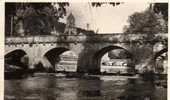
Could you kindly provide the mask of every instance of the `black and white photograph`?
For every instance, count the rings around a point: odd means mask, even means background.
[[[111,2],[56,2],[4,2],[5,13],[4,16],[4,56],[4,100],[168,100],[168,19],[168,2],[117,2],[119,1]]]

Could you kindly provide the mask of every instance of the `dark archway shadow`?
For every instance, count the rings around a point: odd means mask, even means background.
[[[115,46],[108,46],[106,47],[105,47],[96,52],[94,56],[93,57],[93,68],[94,66],[96,70],[92,71],[92,73],[94,73],[99,74],[100,72],[101,64],[100,66],[101,60],[101,59],[104,55],[105,54],[110,51],[113,50],[117,49],[121,49],[124,50],[127,56],[128,59],[129,57],[132,61],[133,57],[132,54],[127,50],[121,47]],[[133,65],[130,66],[135,67]]]
[[[154,57],[155,71],[156,74],[158,79],[163,79],[167,80],[167,75],[168,73],[167,74],[168,64],[166,66],[164,62],[165,61],[169,62],[168,61],[168,54],[167,56],[168,53],[168,48],[165,48],[155,53]],[[163,56],[164,53],[167,53],[167,54]]]
[[[26,56],[27,55],[26,52],[20,49],[16,49],[18,50],[15,50],[5,55],[5,63],[11,65],[21,66],[24,67],[23,65],[24,63],[25,62],[21,61],[22,57]],[[27,62],[26,61],[26,63],[27,63]]]
[[[55,65],[57,61],[58,63],[60,60],[60,59],[59,55],[69,50],[69,49],[62,47],[58,48],[54,48],[45,53],[44,58],[45,56],[50,63],[52,65],[50,66],[52,71],[56,70],[55,69]],[[44,67],[46,67],[45,65]]]
[[[76,67],[76,71],[77,69],[77,64],[74,62],[77,61],[77,58],[71,58],[73,57],[72,55],[68,56],[70,55],[65,55],[65,56],[61,54],[63,54],[67,52],[72,53],[74,54],[75,53],[66,48],[61,47],[59,48],[54,48],[48,51],[48,52],[43,56],[46,57],[48,61],[49,61],[51,65],[50,72],[57,72],[55,71],[59,72],[63,70],[63,72],[72,72],[75,68],[75,65]],[[58,67],[57,68],[59,69],[56,69],[56,63]],[[70,68],[73,67],[74,67],[74,68]],[[63,56],[61,57],[61,55]]]
[[[142,74],[141,74],[143,79],[146,81],[148,81],[155,82],[157,85],[157,81],[159,84],[159,80],[165,80],[163,79],[167,80],[167,76],[164,72],[164,75],[163,72],[165,69],[164,68],[163,61],[168,58],[163,57],[162,59],[162,54],[165,53],[169,52],[168,51],[168,50],[169,49],[165,48],[159,51],[154,54],[152,59],[151,62],[153,65],[152,66],[152,70],[148,70],[147,68],[142,69],[144,70]]]
[[[25,51],[21,50],[22,49],[18,49],[16,50],[15,50],[7,54],[6,54],[4,58],[5,58],[4,73],[5,79],[10,79],[21,78],[25,75],[27,74],[29,67],[28,62],[29,64],[29,59]]]
[[[44,56],[48,59],[52,66],[55,66],[55,62],[59,60],[58,57],[59,59],[59,55],[66,51],[70,50],[69,49],[61,47],[62,48],[54,48],[50,50],[46,53],[45,54]]]
[[[168,52],[168,48],[164,48],[166,49],[163,49],[155,53],[154,58],[154,60],[159,56],[164,53],[167,52]]]

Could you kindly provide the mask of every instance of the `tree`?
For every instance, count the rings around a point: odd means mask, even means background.
[[[58,5],[58,8],[53,5],[55,4],[49,3],[6,3],[6,11],[5,15],[7,19],[6,18],[7,22],[12,16],[13,18],[13,24],[14,28],[13,28],[15,33],[18,33],[18,31],[21,27],[22,26],[24,30],[23,34],[24,33],[26,33],[29,35],[33,35],[48,34],[54,29],[55,25],[59,18],[61,18],[66,15],[66,13],[65,6],[70,5],[66,2],[62,2],[64,3],[57,3],[54,5]],[[9,32],[7,31],[9,26],[10,25],[6,25],[6,32]],[[17,34],[15,35],[19,35],[21,34]],[[10,23],[5,23],[8,24]]]
[[[163,17],[167,22],[168,20],[168,3],[155,3],[153,7],[154,12],[157,13],[162,13]]]
[[[158,14],[162,15],[165,22],[166,27],[164,28],[166,28],[165,31],[168,32],[168,3],[155,3],[153,7],[154,12]]]
[[[149,9],[145,11],[140,13],[138,12],[134,13],[133,15],[129,16],[128,23],[129,21],[129,26],[125,26],[124,29],[124,33],[128,34],[128,33],[132,34],[136,34],[140,33],[141,34],[145,34],[150,35],[158,33],[162,33],[166,32],[165,28],[166,26],[164,22],[160,22],[164,19],[163,18],[161,15],[157,14],[151,10]]]
[[[159,33],[164,34],[162,33],[167,33],[167,30],[166,21],[160,13],[155,13],[154,10],[150,9],[148,9],[142,12],[137,12],[130,16],[129,15],[128,23],[129,21],[129,25],[124,27],[124,33],[127,34],[142,34],[141,39],[137,39],[133,46],[130,47],[130,52],[133,52],[133,63],[134,63],[138,66],[143,67],[147,67],[147,70],[153,70],[154,66],[154,63],[152,55],[153,51],[152,52],[153,40],[154,41],[159,37],[155,37],[155,34]],[[132,36],[126,37],[128,36],[124,37],[127,39],[128,38]],[[152,42],[148,42],[151,41],[152,41]]]

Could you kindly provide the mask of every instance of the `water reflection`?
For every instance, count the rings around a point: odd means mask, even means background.
[[[79,85],[77,93],[78,99],[78,100],[82,100],[86,99],[86,100],[90,99],[97,100],[102,97],[101,89],[102,91],[101,86],[102,88],[102,81],[98,78],[99,79],[96,78],[94,79],[89,80],[91,79],[81,79],[78,83]]]
[[[103,75],[98,78],[93,79],[87,78],[89,79],[83,78],[57,78],[53,76],[37,76],[35,77],[30,77],[25,79],[15,80],[5,80],[5,100],[167,100],[166,95],[167,92],[165,88],[157,89],[153,83],[148,81],[144,81],[140,79],[130,79],[125,77],[121,77],[117,78],[116,76],[111,76],[103,78]],[[109,78],[111,79],[106,79]]]
[[[155,88],[153,83],[149,81],[142,81],[138,79],[128,79],[128,83],[126,87],[124,92],[120,95],[122,96],[119,96],[119,100],[155,100],[154,98],[154,94]]]

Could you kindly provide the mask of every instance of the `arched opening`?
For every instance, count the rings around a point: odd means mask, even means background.
[[[77,70],[77,65],[78,57],[74,52],[69,50],[70,49],[64,48],[55,48],[53,49],[52,49],[45,54],[44,57],[49,61],[50,65],[50,67],[51,71],[56,72],[76,72]]]
[[[19,68],[17,67],[24,69],[28,69],[28,64],[29,60],[27,55],[25,51],[18,49],[19,50],[15,50],[5,55],[5,69],[9,69],[9,67],[12,68]]]
[[[131,74],[132,70],[134,67],[133,63],[132,62],[132,56],[130,52],[129,52],[125,49],[121,47],[115,46],[110,46],[106,47],[98,51],[95,55],[93,59],[94,59],[94,65],[99,72],[105,74]]]
[[[155,73],[162,74],[167,74],[168,69],[167,71],[168,65],[168,49],[166,48],[156,53],[155,54],[154,58],[155,64]]]
[[[22,78],[24,74],[25,75],[26,75],[28,71],[28,69],[29,65],[28,67],[29,60],[27,55],[26,52],[22,51],[24,50],[17,49],[19,50],[15,50],[7,54],[6,54],[4,58],[5,58],[5,64],[4,69],[5,69],[4,71],[5,79],[14,78]]]

